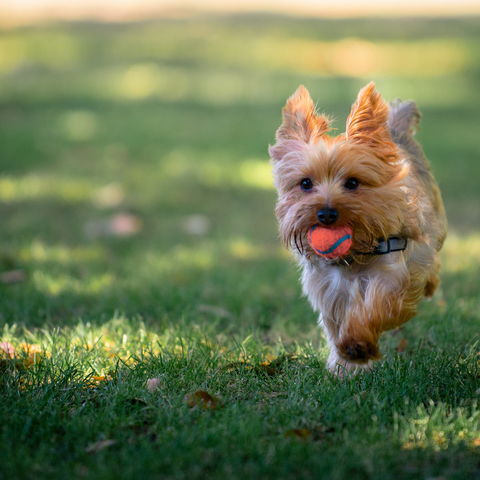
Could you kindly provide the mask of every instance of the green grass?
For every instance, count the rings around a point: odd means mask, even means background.
[[[480,208],[478,146],[480,58],[480,19],[308,20],[260,15],[172,20],[123,25],[65,24],[0,31],[0,275],[20,269],[26,278],[17,283],[0,282],[0,340],[16,346],[18,359],[1,360],[0,446],[1,456],[0,478],[330,478],[369,479],[480,478],[479,350]],[[335,115],[340,130],[359,89],[373,78],[386,98],[415,98],[423,114],[419,136],[442,190],[451,229],[443,252],[442,288],[404,328],[381,338],[384,358],[369,375],[340,379],[325,371],[326,343],[309,304],[301,295],[297,269],[280,245],[274,213],[275,197],[268,166],[267,145],[273,142],[285,99],[304,83],[324,111]],[[197,390],[205,390],[222,401],[222,407],[213,410],[187,406],[182,399]],[[111,217],[130,214],[136,232],[130,236],[108,235]],[[306,441],[285,438],[285,432],[304,427],[312,432]],[[24,344],[34,345],[37,352],[26,369],[22,364]],[[147,390],[147,379],[160,379],[156,392]],[[400,339],[408,341],[405,353],[397,353]],[[269,373],[262,364],[277,359]]]

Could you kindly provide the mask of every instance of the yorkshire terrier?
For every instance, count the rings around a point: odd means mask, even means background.
[[[315,310],[320,313],[319,324],[323,327],[330,349],[328,366],[332,372],[339,368],[354,371],[367,369],[382,356],[377,345],[382,332],[399,327],[416,315],[418,304],[422,297],[432,297],[439,284],[440,261],[438,255],[446,236],[447,221],[440,192],[420,145],[414,137],[421,116],[414,101],[387,103],[376,90],[373,81],[360,91],[347,120],[346,132],[335,137],[329,136],[329,118],[317,113],[308,91],[302,85],[288,100],[283,110],[283,122],[276,134],[276,144],[269,148],[278,196],[276,210],[282,242],[294,252],[302,271],[303,290]],[[351,246],[347,252],[335,258],[320,256],[309,240],[309,232],[318,227],[329,229],[344,227],[351,232]]]

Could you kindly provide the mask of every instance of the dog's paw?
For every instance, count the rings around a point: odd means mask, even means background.
[[[358,341],[351,338],[347,338],[340,343],[337,347],[338,355],[347,362],[351,362],[355,364],[362,364],[367,363],[371,360],[377,360],[381,358],[381,353],[379,352],[377,344],[369,341]]]
[[[330,371],[336,376],[342,378],[346,375],[355,375],[370,371],[372,369],[374,362],[370,360],[364,363],[354,363],[346,360],[342,358],[338,355],[336,351],[332,351],[329,358],[328,363],[328,367]]]

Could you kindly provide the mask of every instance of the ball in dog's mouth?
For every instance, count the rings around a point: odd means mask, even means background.
[[[341,257],[347,254],[352,244],[352,240],[353,230],[347,225],[327,228],[316,225],[310,229],[308,236],[308,240],[311,247],[318,255],[331,259]]]

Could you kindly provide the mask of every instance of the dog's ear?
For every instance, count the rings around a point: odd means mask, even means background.
[[[355,143],[367,146],[373,150],[377,156],[389,162],[396,160],[398,155],[398,148],[393,142],[387,125],[390,109],[388,104],[375,89],[375,84],[372,82],[359,92],[357,99],[352,107],[351,112],[347,120],[346,139]]]
[[[287,101],[286,105],[283,109],[283,123],[277,132],[277,139],[292,139],[301,140],[307,143],[315,143],[328,129],[328,121],[326,117],[322,116],[317,116],[315,112],[315,106],[308,91],[304,86],[300,86],[297,90]]]
[[[297,90],[287,101],[286,105],[283,109],[283,122],[276,134],[277,144],[269,149],[271,155],[274,160],[280,160],[289,151],[301,149],[302,144],[308,143],[314,144],[319,140],[322,135],[328,131],[328,119],[324,116],[317,116],[315,110],[315,106],[308,91],[304,86],[300,86]]]

